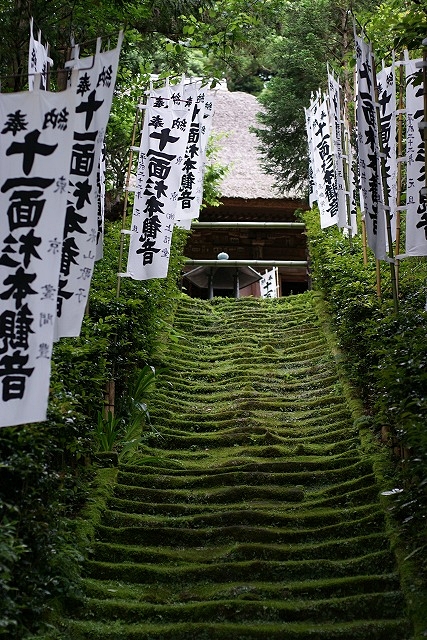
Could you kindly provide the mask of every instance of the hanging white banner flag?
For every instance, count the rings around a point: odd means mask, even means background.
[[[329,107],[332,149],[335,171],[335,182],[337,191],[338,209],[338,218],[337,223],[340,228],[348,227],[347,211],[346,185],[345,181],[343,157],[342,128],[342,114],[340,92],[340,87],[338,81],[330,74],[328,74],[329,100]]]
[[[74,124],[75,88],[56,93],[40,91],[38,87],[32,92],[0,94],[0,198],[2,217],[0,227],[0,426],[8,426],[45,420],[48,400],[52,348],[57,305],[57,296]]]
[[[353,166],[354,168],[354,158],[349,127],[345,109],[344,110],[344,157],[346,160],[346,167],[348,191],[347,196],[347,209],[350,213],[350,228],[352,236],[358,235],[357,218],[356,193],[356,181]]]
[[[406,216],[406,233],[405,256],[427,256],[427,202],[425,197],[420,194],[420,190],[425,186],[425,154],[423,137],[419,125],[424,119],[422,69],[417,67],[417,63],[422,64],[421,60],[407,60],[406,67],[406,161],[407,165]]]
[[[151,90],[148,94],[143,128],[142,132],[136,179],[137,184],[134,199],[127,269],[127,275],[136,280],[142,280],[167,277],[171,241],[180,193],[182,169],[191,121],[191,115],[194,101],[183,96],[183,84],[177,88],[167,86],[159,91]]]
[[[57,338],[79,336],[85,308],[87,303],[95,259],[98,234],[98,170],[105,131],[109,118],[122,38],[120,32],[117,48],[104,52],[100,51],[101,40],[98,41],[96,54],[88,58],[70,61],[69,65],[79,68],[76,92],[76,114],[66,216],[62,257],[56,333]]]
[[[48,47],[43,45],[41,41],[41,33],[39,32],[38,40],[35,39],[33,33],[33,18],[30,18],[30,25],[29,53],[28,62],[28,79],[29,91],[33,90],[35,81],[35,74],[40,74],[40,88],[44,90],[47,88],[47,74],[48,68],[54,63],[48,54]]]
[[[313,141],[312,118],[312,104],[309,108],[304,108],[305,116],[306,128],[308,144],[308,160],[309,158],[308,176],[309,196],[308,196],[310,208],[317,200],[317,195],[315,178],[314,173],[314,154]]]
[[[188,84],[184,86],[184,97],[192,104],[190,116],[190,122],[187,141],[184,158],[182,165],[179,189],[179,195],[177,202],[176,220],[181,220],[192,219],[198,217],[198,209],[196,201],[196,185],[201,169],[201,126],[204,110],[204,105],[205,89],[201,87],[201,82]]]
[[[179,203],[177,215],[178,220],[194,219],[199,217],[203,194],[203,180],[206,161],[206,150],[208,139],[212,125],[212,121],[214,106],[213,102],[214,94],[206,86],[198,87],[189,133],[181,180]],[[191,91],[191,84],[185,88]]]
[[[356,45],[357,99],[357,129],[358,155],[361,190],[363,195],[364,211],[368,245],[372,250],[378,260],[383,260],[387,257],[385,213],[382,186],[379,136],[375,96],[374,91],[375,85],[374,81],[373,58],[371,46],[355,35]]]
[[[397,155],[396,132],[396,92],[395,69],[394,65],[382,69],[377,75],[378,99],[380,107],[380,114],[382,145],[382,149],[385,156],[386,178],[388,201],[390,209],[390,218],[392,237],[393,242],[396,238],[397,191]]]
[[[215,97],[215,92],[206,88],[204,98],[204,105],[203,116],[201,126],[201,137],[200,141],[201,149],[201,156],[200,160],[201,168],[196,181],[195,200],[195,217],[199,217],[201,207],[203,199],[203,194],[204,178],[207,160],[206,154],[209,137],[211,132],[214,113]]]
[[[330,127],[330,120],[327,100],[324,96],[323,101],[315,102],[312,109],[313,119],[312,118],[313,141],[314,172],[316,184],[317,199],[320,215],[321,228],[326,228],[338,223],[338,202],[333,158],[332,151],[332,145]]]
[[[278,298],[278,270],[275,266],[272,270],[266,271],[259,282],[260,288],[260,294],[262,298]]]

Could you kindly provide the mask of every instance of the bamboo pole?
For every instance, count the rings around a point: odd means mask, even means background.
[[[381,300],[382,295],[381,284],[380,262],[377,258],[376,263],[376,290],[378,299]]]
[[[402,190],[402,164],[401,160],[403,152],[403,96],[404,92],[403,75],[404,71],[403,62],[403,53],[400,60],[401,62],[399,69],[399,92],[397,128],[397,155],[398,159],[397,172],[397,180],[396,203],[397,207],[396,212],[396,236],[395,249],[396,255],[400,255],[401,227],[401,215],[399,207],[400,205]],[[400,262],[396,257],[396,281],[397,291],[399,291],[399,272]]]
[[[363,258],[363,262],[364,266],[367,266],[368,262],[367,247],[367,241],[366,224],[365,220],[362,217],[362,238]]]
[[[120,239],[118,270],[116,297],[118,300],[120,293],[120,288],[121,278],[120,274],[122,271],[124,248],[124,235],[123,231],[125,230],[127,214],[128,198],[130,179],[133,160],[133,155],[135,148],[136,133],[138,128],[138,124],[140,124],[140,130],[142,127],[144,115],[144,111],[141,110],[142,116],[138,112],[138,107],[136,111],[133,126],[127,171],[125,185],[125,189],[122,216],[122,231]]]

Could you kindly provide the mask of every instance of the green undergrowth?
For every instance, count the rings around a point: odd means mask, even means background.
[[[389,452],[386,464],[380,460],[375,461],[376,474],[384,495],[382,499],[393,547],[399,560],[400,571],[416,624],[416,632],[422,638],[427,631],[427,541],[425,524],[427,509],[427,444],[425,424],[426,406],[426,373],[427,355],[425,337],[427,318],[425,307],[427,275],[427,263],[425,258],[411,258],[399,262],[399,307],[396,314],[393,310],[388,264],[381,262],[382,299],[376,296],[375,262],[369,253],[367,265],[363,264],[361,238],[356,236],[350,244],[337,229],[319,230],[318,211],[304,213],[308,234],[312,273],[320,319],[328,318],[326,335],[335,336],[336,344],[333,348],[337,365],[342,371],[344,380],[351,380],[361,393],[365,414],[361,416],[359,425],[367,447],[371,447],[373,435],[384,443]]]

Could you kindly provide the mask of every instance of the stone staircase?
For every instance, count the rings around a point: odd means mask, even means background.
[[[66,624],[72,639],[111,640],[323,640],[409,640],[411,633],[394,558],[385,531],[384,518],[370,456],[363,448],[338,378],[335,363],[318,322],[311,293],[276,300],[240,299],[193,300],[183,296],[176,314],[174,329],[179,339],[169,343],[150,408],[155,430],[136,464],[119,466],[117,485],[97,532],[97,541],[84,578],[85,597]]]

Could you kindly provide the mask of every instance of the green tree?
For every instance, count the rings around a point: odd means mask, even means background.
[[[325,89],[327,81],[327,63],[339,74],[348,90],[349,59],[354,49],[352,34],[353,29],[352,4],[333,0],[298,0],[285,2],[282,9],[282,27],[273,48],[271,64],[274,74],[259,99],[265,109],[259,116],[260,126],[256,131],[260,141],[266,170],[275,176],[277,185],[285,192],[294,189],[305,190],[308,165],[304,109],[309,103],[311,94],[320,88]]]
[[[362,12],[358,17],[373,45],[377,60],[388,58],[393,50],[399,52],[403,49],[414,50],[421,48],[423,40],[426,36],[427,22],[427,0],[384,0],[374,12]]]

